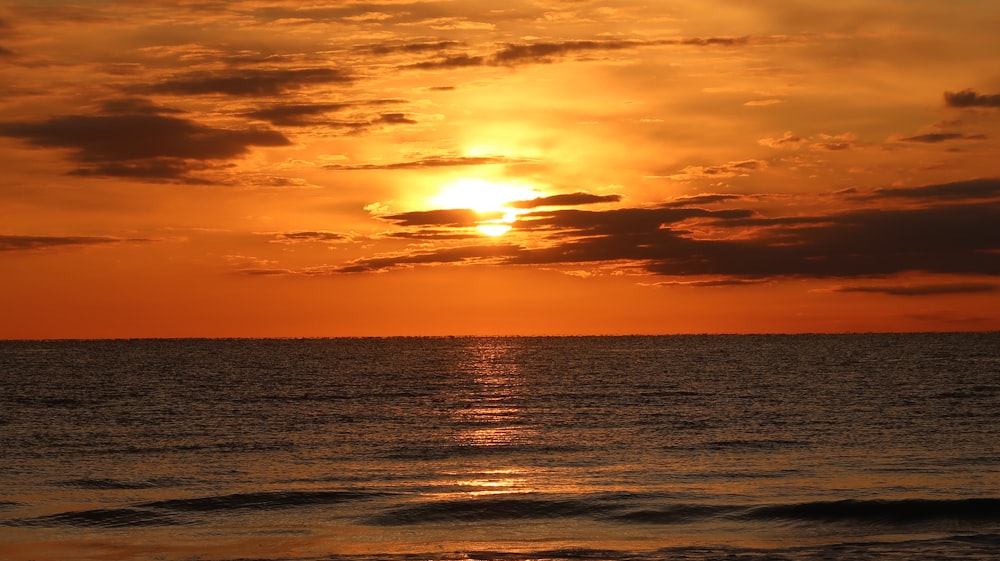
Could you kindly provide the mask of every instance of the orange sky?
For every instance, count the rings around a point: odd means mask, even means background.
[[[253,0],[217,2],[82,1],[0,3],[0,338],[290,336],[1000,330],[1000,4],[992,0],[821,1],[440,1],[304,2]]]

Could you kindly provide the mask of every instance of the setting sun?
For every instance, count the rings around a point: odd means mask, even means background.
[[[510,206],[512,202],[531,200],[542,196],[539,192],[527,186],[508,183],[495,182],[477,178],[463,178],[452,183],[430,201],[435,208],[446,209],[470,209],[478,213],[504,213],[501,219],[485,219],[476,226],[477,230],[487,236],[499,236],[509,231],[517,216],[525,211]]]

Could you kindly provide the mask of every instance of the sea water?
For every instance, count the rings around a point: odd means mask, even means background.
[[[180,560],[477,559],[629,560],[1000,559],[1000,333],[755,336],[311,339],[303,340],[152,340],[0,342],[0,560]]]

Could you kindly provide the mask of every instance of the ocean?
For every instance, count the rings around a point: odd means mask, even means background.
[[[1000,333],[921,334],[193,340],[0,341],[0,559],[7,561],[96,560],[632,560],[1000,560]]]

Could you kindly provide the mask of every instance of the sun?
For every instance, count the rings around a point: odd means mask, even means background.
[[[476,229],[486,236],[499,236],[506,233],[511,229],[511,225],[524,210],[509,206],[514,202],[538,198],[542,194],[528,186],[511,183],[495,182],[477,178],[463,178],[455,181],[444,188],[431,202],[436,208],[453,209],[470,209],[483,214],[489,213],[493,214],[502,213],[502,219],[486,219],[477,224]]]

